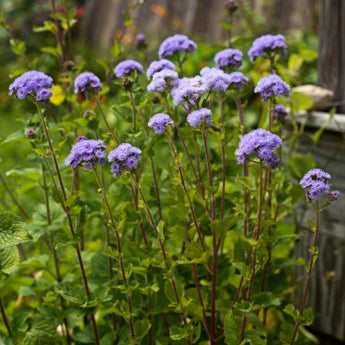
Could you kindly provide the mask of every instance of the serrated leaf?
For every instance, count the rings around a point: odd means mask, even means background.
[[[175,305],[177,304],[177,297],[175,293],[175,291],[173,287],[173,282],[170,280],[166,280],[164,287],[164,291],[166,296],[171,303]],[[184,296],[184,289],[181,283],[175,279],[176,289],[176,291],[178,295],[179,300],[181,300]]]
[[[315,232],[316,228],[315,224],[309,219],[307,221],[309,227],[311,231]]]
[[[225,339],[227,344],[238,344],[240,337],[241,330],[242,324],[242,317],[236,315],[231,311],[229,311],[226,315],[224,322],[224,331]]]
[[[0,272],[2,272],[6,274],[10,274],[14,272],[18,269],[20,261],[20,256],[18,250],[16,246],[11,246],[13,247],[4,248],[0,248]]]
[[[9,212],[0,213],[0,248],[4,248],[13,246],[22,243],[24,243],[29,241],[33,238],[29,235],[27,225],[21,218],[16,215]]]
[[[188,338],[188,331],[186,328],[180,327],[174,325],[169,328],[169,330],[170,338],[175,341],[178,341],[186,338],[187,336]]]
[[[144,318],[146,319],[141,320],[137,320],[134,325],[134,327],[136,339],[142,339],[148,332],[151,326],[151,325],[148,319]]]

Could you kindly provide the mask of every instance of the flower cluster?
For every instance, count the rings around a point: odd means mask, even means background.
[[[260,128],[252,131],[242,137],[240,141],[238,149],[236,149],[235,154],[237,157],[238,163],[241,164],[244,162],[246,156],[249,156],[256,152],[256,157],[264,161],[267,166],[271,169],[276,169],[279,165],[279,157],[273,155],[277,147],[281,146],[282,142],[281,138],[274,134],[270,132]]]
[[[128,143],[122,143],[115,149],[110,152],[108,156],[108,162],[114,162],[111,167],[111,170],[115,176],[119,178],[122,172],[128,169],[135,169],[137,166],[142,151],[138,148]]]
[[[106,146],[102,140],[86,139],[83,137],[79,137],[77,142],[72,148],[71,152],[67,157],[65,161],[65,166],[71,166],[75,168],[83,163],[83,166],[88,169],[92,168],[95,163],[104,164],[105,162],[105,150]]]
[[[269,35],[264,35],[254,40],[251,48],[249,49],[248,54],[249,57],[252,62],[258,57],[260,57],[266,54],[282,54],[286,55],[287,49],[284,36],[279,34],[277,35],[273,35],[267,34]]]
[[[100,80],[96,75],[91,72],[84,72],[77,76],[77,77],[74,81],[74,92],[75,94],[82,93],[86,95],[88,94],[88,90],[91,89],[96,93],[97,93],[102,90],[101,89],[101,84]]]
[[[331,178],[331,174],[327,173],[320,169],[310,169],[304,176],[299,183],[301,187],[307,190],[305,195],[308,199],[313,200],[319,200],[322,194],[327,194],[331,200],[337,199],[339,196],[339,191],[331,191],[329,181]]]
[[[229,48],[221,51],[216,54],[214,60],[216,62],[217,68],[224,68],[230,66],[234,66],[238,68],[242,65],[242,63],[243,53],[239,50],[231,48]]]
[[[160,59],[162,60],[152,61],[150,64],[147,70],[146,74],[148,79],[151,79],[155,73],[156,73],[162,70],[166,69],[170,70],[174,70],[175,69],[175,65],[170,61],[166,59]]]
[[[194,76],[196,77],[178,79],[178,83],[174,86],[171,92],[175,106],[180,106],[185,100],[190,104],[194,105],[197,100],[204,94],[208,92],[208,90],[204,82],[204,79],[200,76]]]
[[[151,82],[147,87],[147,91],[151,92],[155,91],[159,92],[163,92],[167,89],[172,88],[176,83],[174,82],[178,80],[178,75],[175,71],[168,69],[164,69],[160,71],[153,74],[153,77]]]
[[[254,90],[255,93],[261,93],[261,97],[262,97],[264,102],[267,102],[268,99],[274,96],[284,95],[285,96],[289,96],[290,92],[290,86],[285,82],[278,76],[276,74],[272,74],[268,76],[261,78],[258,83]]]
[[[249,79],[241,72],[233,72],[229,74],[230,80],[229,88],[241,88],[249,82]]]
[[[273,117],[282,122],[284,122],[286,117],[288,113],[286,109],[283,105],[278,104],[274,106],[273,115]]]
[[[193,111],[187,116],[187,121],[192,127],[196,127],[200,126],[203,122],[208,126],[211,126],[212,124],[210,117],[212,114],[211,110],[207,108],[201,108],[201,109]]]
[[[205,85],[208,90],[208,91],[225,92],[228,88],[230,84],[231,80],[231,79],[230,75],[226,73],[222,70],[217,68],[213,68],[205,67],[199,72],[202,77]]]
[[[148,125],[149,127],[154,129],[157,134],[162,134],[167,126],[173,124],[173,120],[167,114],[163,113],[158,113],[151,117],[148,123]]]
[[[49,90],[52,86],[53,79],[49,76],[42,72],[33,70],[27,72],[16,78],[13,82],[9,87],[9,95],[15,95],[21,100],[25,99],[27,95],[33,95],[37,101],[48,101],[52,94],[50,90]]]
[[[195,43],[186,36],[184,35],[179,34],[175,34],[175,35],[169,37],[162,42],[159,48],[159,58],[161,59],[174,54],[174,53],[191,52],[191,53],[195,52],[195,51],[197,47]]]
[[[114,72],[116,78],[121,78],[123,75],[128,74],[135,70],[141,73],[143,72],[143,66],[138,62],[134,60],[125,60],[121,62],[115,67]]]

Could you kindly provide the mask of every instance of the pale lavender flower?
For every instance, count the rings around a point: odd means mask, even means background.
[[[144,34],[142,33],[138,33],[140,34],[137,34],[135,39],[136,39],[137,42],[141,42],[145,40],[146,38]]]
[[[213,68],[205,67],[200,71],[200,75],[201,75],[208,90],[208,91],[225,92],[228,88],[231,82],[231,76],[222,70],[218,68]]]
[[[21,100],[25,99],[28,94],[34,96],[37,101],[45,101],[47,102],[52,95],[51,91],[49,90],[52,86],[53,79],[49,76],[42,72],[33,70],[27,72],[16,78],[13,82],[9,87],[9,95],[13,95],[17,96]]]
[[[137,166],[142,151],[138,148],[128,143],[123,143],[109,153],[108,157],[108,161],[113,163],[111,167],[111,170],[115,176],[119,178],[122,172],[128,169],[135,169]]]
[[[338,199],[340,193],[337,191],[331,191],[330,188],[331,187],[329,182],[331,178],[330,174],[325,172],[321,169],[310,169],[304,176],[299,183],[302,188],[306,190],[306,197],[310,200],[319,200],[323,194],[328,195],[330,200]]]
[[[35,130],[31,129],[30,129],[26,132],[26,136],[29,138],[33,138],[37,135],[36,134]]]
[[[71,166],[75,168],[79,165],[83,164],[84,167],[88,169],[92,168],[95,164],[99,163],[104,165],[106,156],[105,151],[106,146],[102,140],[86,139],[79,137],[77,142],[72,148],[71,152],[67,157],[65,161],[65,166]]]
[[[255,93],[260,93],[262,98],[265,103],[268,99],[274,96],[284,95],[285,96],[289,96],[290,92],[290,86],[285,82],[278,76],[275,74],[271,74],[271,75],[261,78],[258,83],[254,90]]]
[[[231,48],[229,48],[221,51],[216,54],[214,60],[217,64],[217,68],[221,69],[230,66],[234,66],[238,68],[240,67],[242,63],[243,53],[239,50]]]
[[[202,108],[191,112],[187,117],[187,122],[193,127],[198,127],[204,123],[208,126],[212,126],[212,122],[210,118],[212,114],[211,110],[207,108]]]
[[[170,61],[166,59],[160,59],[162,60],[152,61],[150,64],[147,70],[146,74],[148,79],[151,79],[154,74],[164,69],[173,70],[175,69],[175,64]]]
[[[168,90],[166,89],[171,89],[174,85],[178,78],[178,73],[172,70],[168,69],[164,69],[160,71],[153,74],[153,77],[151,83],[147,85],[147,91],[152,92],[154,91],[159,92],[163,92]]]
[[[252,46],[248,52],[248,55],[252,63],[258,57],[260,57],[266,54],[270,55],[275,54],[281,54],[286,55],[287,51],[287,48],[284,36],[279,34],[277,35],[273,35],[267,34],[269,35],[264,35],[254,40]]]
[[[125,60],[117,64],[117,65],[114,70],[115,76],[116,78],[120,78],[124,75],[130,74],[131,72],[136,70],[137,71],[141,73],[143,72],[143,66],[138,62],[134,60]]]
[[[101,83],[100,79],[96,75],[91,72],[84,72],[80,74],[79,74],[74,81],[74,92],[75,94],[82,93],[86,95],[87,95],[90,89],[97,93],[101,91]]]
[[[186,36],[184,35],[179,34],[175,34],[175,35],[169,37],[162,42],[159,48],[159,58],[161,59],[174,54],[174,53],[178,53],[187,52],[194,53],[197,47],[195,43]]]
[[[184,101],[190,104],[194,105],[197,100],[204,94],[208,92],[207,88],[202,77],[200,76],[194,76],[196,77],[178,79],[178,82],[174,86],[171,91],[171,95],[172,95],[175,106],[181,105]]]
[[[282,122],[284,122],[286,117],[288,113],[286,109],[283,105],[277,104],[274,107],[273,113],[273,117]]]
[[[282,141],[280,137],[270,132],[260,128],[252,131],[242,137],[240,141],[239,146],[235,152],[239,164],[244,163],[246,157],[250,156],[255,154],[256,158],[263,160],[268,167],[273,170],[279,166],[279,156],[275,156],[274,154],[277,147],[282,145]]]
[[[167,126],[173,124],[173,120],[167,114],[163,113],[159,113],[154,115],[149,119],[148,125],[149,127],[154,129],[157,134],[162,134]]]
[[[249,82],[249,79],[241,72],[233,72],[229,74],[230,78],[230,83],[229,87],[232,88],[241,88]]]

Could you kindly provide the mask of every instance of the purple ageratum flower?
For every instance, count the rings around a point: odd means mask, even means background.
[[[85,139],[81,137],[79,137],[77,142],[72,148],[70,153],[67,157],[65,161],[65,166],[71,166],[75,168],[79,165],[83,164],[84,167],[88,169],[92,168],[96,163],[103,164],[105,163],[105,151],[106,146],[102,140]]]
[[[230,88],[241,88],[249,82],[249,79],[241,72],[233,72],[229,74],[230,78]]]
[[[37,101],[48,101],[52,94],[50,90],[49,90],[52,86],[53,79],[49,76],[42,72],[33,70],[27,72],[16,78],[13,82],[9,87],[9,95],[13,95],[17,96],[21,100],[25,99],[27,95],[33,95]]]
[[[200,71],[200,75],[201,75],[208,90],[209,91],[213,90],[217,92],[225,92],[228,88],[231,82],[231,78],[229,74],[226,73],[222,70],[217,68],[213,68],[205,67]]]
[[[268,167],[273,170],[279,166],[279,157],[274,155],[276,148],[282,144],[281,138],[274,134],[268,131],[259,128],[252,131],[242,137],[240,141],[239,146],[235,152],[239,164],[242,164],[247,156],[251,156],[252,154],[256,153],[256,158],[263,160]]]
[[[176,82],[178,78],[178,73],[172,70],[168,69],[164,69],[160,71],[153,74],[152,82],[147,86],[147,91],[151,92],[155,91],[159,92],[163,92],[173,87]]]
[[[137,34],[135,39],[136,39],[137,42],[143,42],[146,38],[144,34],[142,33],[138,33],[140,34]]]
[[[285,96],[289,96],[290,92],[290,86],[285,82],[278,76],[275,74],[271,74],[271,75],[261,78],[258,83],[254,90],[255,93],[261,93],[261,97],[262,97],[264,102],[267,102],[268,98],[270,98],[274,96],[284,95]]]
[[[124,74],[128,74],[135,70],[141,73],[143,72],[143,66],[138,62],[134,60],[125,60],[117,64],[117,65],[114,70],[115,76],[117,78],[121,78]]]
[[[101,84],[100,80],[96,75],[91,72],[84,72],[80,74],[79,74],[74,81],[74,92],[75,94],[82,93],[86,95],[88,94],[88,90],[91,89],[96,93],[97,93],[102,90],[101,89]]]
[[[273,117],[277,119],[282,122],[284,121],[288,113],[284,106],[278,104],[274,106],[273,115]]]
[[[337,191],[331,191],[329,182],[331,178],[330,174],[325,172],[321,169],[310,169],[304,176],[299,183],[302,188],[306,190],[306,197],[310,200],[319,200],[322,194],[327,194],[331,200],[337,199],[340,193]]]
[[[31,129],[30,129],[26,132],[26,136],[29,138],[32,138],[36,136],[36,134],[35,130]]]
[[[201,109],[194,111],[191,112],[187,117],[187,122],[193,127],[199,127],[202,123],[203,121],[203,119],[207,126],[211,126],[212,124],[210,117],[212,114],[211,110],[207,108],[201,108]]]
[[[266,54],[282,54],[286,55],[287,51],[287,47],[285,41],[285,37],[279,34],[277,35],[273,35],[267,34],[269,35],[264,35],[254,40],[252,47],[248,50],[248,55],[252,63],[258,57],[260,57]]]
[[[221,51],[216,54],[214,60],[217,64],[217,68],[221,69],[230,66],[234,66],[238,68],[242,65],[242,62],[243,54],[240,50],[229,48]]]
[[[148,124],[149,127],[154,129],[157,134],[162,134],[167,126],[173,124],[173,120],[167,114],[163,113],[159,113],[152,116],[149,121]]]
[[[151,79],[154,74],[164,69],[173,70],[175,69],[175,65],[170,61],[166,59],[160,59],[162,60],[152,61],[147,70],[146,74],[148,79]]]
[[[115,149],[110,152],[108,156],[108,162],[114,162],[111,167],[111,171],[113,172],[115,176],[119,178],[122,172],[128,169],[135,169],[137,166],[142,151],[138,148],[133,146],[128,143],[122,143]]]
[[[162,42],[159,48],[159,58],[161,59],[171,55],[177,52],[177,53],[188,52],[194,53],[197,47],[197,45],[185,35],[177,34],[174,35],[169,37]]]
[[[179,106],[185,101],[193,105],[194,105],[197,100],[204,94],[208,92],[208,90],[205,84],[204,79],[200,76],[194,76],[196,77],[178,79],[171,91],[171,95],[172,95],[175,106]]]

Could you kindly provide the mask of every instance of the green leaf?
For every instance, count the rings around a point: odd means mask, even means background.
[[[167,280],[165,281],[164,290],[165,294],[168,299],[172,304],[176,305],[177,303],[177,301],[175,293],[173,286],[173,284],[171,280]],[[180,300],[184,297],[184,289],[181,283],[175,279],[176,289],[178,296]]]
[[[297,113],[302,110],[306,110],[310,109],[313,105],[313,101],[305,94],[301,92],[293,91],[291,93],[291,99],[292,111],[293,113]]]
[[[28,232],[27,224],[18,216],[9,212],[0,213],[0,248],[4,248],[13,246],[18,244],[27,242],[32,239]]]
[[[288,65],[289,70],[296,71],[298,71],[302,65],[304,61],[303,57],[302,57],[299,55],[294,53],[292,54],[291,54],[289,58]]]
[[[281,303],[278,297],[273,294],[274,293],[268,292],[262,292],[257,294],[256,294],[252,299],[254,303],[262,308],[266,308],[270,306],[279,306]]]
[[[331,110],[328,118],[320,128],[314,133],[313,138],[313,142],[316,144],[319,140],[322,134],[327,127],[333,119],[336,109],[337,108],[332,108]]]
[[[315,224],[309,219],[307,220],[308,224],[308,225],[311,231],[315,232],[316,228]]]
[[[295,307],[293,304],[289,303],[283,310],[286,314],[290,315],[293,319],[295,321],[297,320],[299,316],[299,312]]]
[[[18,269],[20,261],[20,256],[18,250],[16,246],[11,246],[13,247],[4,248],[0,248],[0,271],[6,274],[10,274],[14,272]]]
[[[136,339],[142,339],[148,332],[151,326],[151,325],[148,319],[145,318],[145,319],[135,321],[134,328]]]
[[[35,168],[30,168],[16,167],[18,168],[14,168],[6,172],[6,176],[23,176],[27,179],[33,180],[34,181],[38,181],[41,177],[42,172],[41,169]]]
[[[314,319],[314,316],[311,308],[309,307],[305,309],[301,317],[300,318],[300,323],[301,325],[310,326],[312,323]]]
[[[3,144],[14,141],[20,141],[26,139],[25,133],[23,129],[20,130],[15,132],[11,134],[7,137],[6,138],[2,143]]]
[[[157,225],[158,234],[158,238],[162,240],[164,240],[164,221],[162,220],[160,220],[158,226]]]
[[[25,52],[26,48],[25,43],[23,41],[16,39],[10,39],[10,43],[11,49],[16,55],[21,55]]]
[[[241,330],[242,324],[242,319],[243,318],[238,315],[236,315],[230,310],[226,315],[224,322],[224,330],[225,340],[227,344],[238,344],[240,337]]]
[[[169,330],[170,338],[175,341],[178,341],[186,338],[187,336],[188,338],[188,329],[181,327],[179,327],[174,325],[169,328]]]

